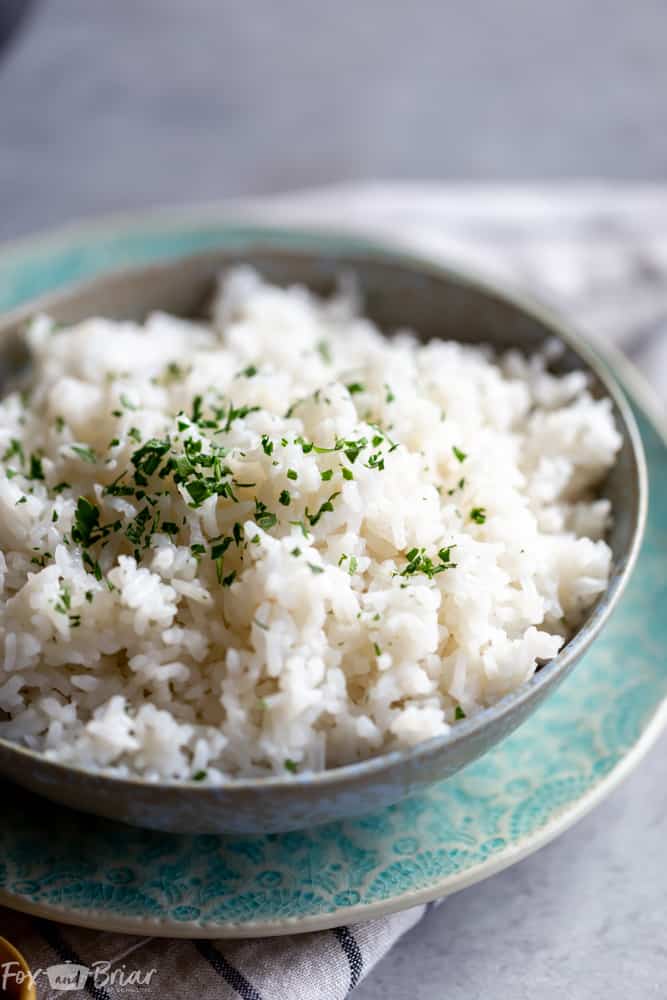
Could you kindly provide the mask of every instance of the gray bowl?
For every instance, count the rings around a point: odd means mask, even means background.
[[[425,339],[436,337],[536,352],[555,335],[566,347],[557,364],[558,371],[585,370],[591,375],[594,394],[612,397],[615,420],[623,439],[622,451],[602,490],[612,501],[616,518],[608,540],[614,556],[610,584],[578,632],[555,658],[518,690],[470,720],[460,722],[452,732],[403,751],[395,751],[319,774],[258,779],[234,779],[216,788],[189,782],[158,783],[113,777],[49,761],[39,754],[0,738],[0,774],[54,801],[132,824],[175,832],[205,833],[286,831],[372,811],[393,803],[451,775],[481,755],[519,726],[572,670],[602,628],[619,599],[635,561],[642,536],[647,498],[647,479],[642,447],[635,421],[622,394],[581,338],[546,313],[465,275],[381,247],[370,252],[367,245],[326,234],[314,252],[312,233],[302,239],[289,231],[259,234],[254,244],[246,229],[238,244],[181,260],[111,274],[42,299],[0,320],[0,358],[6,373],[26,362],[19,334],[26,320],[37,311],[47,311],[59,322],[72,322],[94,314],[140,319],[155,307],[185,316],[202,315],[218,271],[243,260],[278,284],[301,282],[319,292],[329,292],[342,272],[354,272],[364,295],[365,311],[386,331],[409,326]]]

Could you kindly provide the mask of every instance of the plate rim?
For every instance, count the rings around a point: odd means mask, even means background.
[[[449,896],[506,869],[539,850],[575,824],[607,797],[641,762],[667,726],[667,694],[657,703],[637,740],[614,767],[575,800],[557,812],[544,826],[512,843],[484,861],[458,873],[446,875],[433,884],[419,889],[410,889],[390,898],[339,908],[325,913],[246,922],[228,921],[216,927],[193,921],[176,921],[168,917],[119,917],[94,908],[80,914],[59,905],[32,903],[0,887],[0,904],[18,912],[88,929],[167,938],[220,940],[280,936],[325,930],[345,924],[363,922]],[[158,207],[140,213],[120,212],[93,217],[0,243],[0,261],[50,249],[65,248],[77,237],[109,237],[144,227],[158,230],[162,225],[204,225],[210,227],[258,222],[256,215],[260,209],[256,201],[243,201]],[[626,395],[640,408],[667,448],[667,417],[657,394],[634,364],[614,346],[587,339],[590,348],[617,376]],[[441,265],[437,254],[416,249],[412,241],[382,233],[382,240],[387,246],[419,253],[422,258]],[[378,234],[373,228],[339,227],[338,233],[376,239]],[[466,265],[462,272],[485,283],[484,274]],[[316,229],[318,223],[298,221],[301,232]],[[542,305],[526,295],[532,305]]]
[[[117,918],[101,910],[92,909],[81,915],[56,905],[44,905],[28,902],[0,888],[0,904],[18,912],[92,930],[167,938],[216,940],[272,937],[321,931],[344,925],[360,923],[447,897],[503,871],[543,848],[586,816],[630,774],[647,754],[667,726],[667,695],[658,704],[638,740],[613,769],[576,800],[575,804],[562,810],[546,825],[479,864],[454,875],[448,875],[433,885],[416,890],[410,890],[390,898],[364,904],[360,904],[306,917],[281,917],[274,921],[227,922],[216,927],[195,922],[151,917]]]

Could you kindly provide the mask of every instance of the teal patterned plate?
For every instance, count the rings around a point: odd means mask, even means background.
[[[667,578],[667,442],[656,407],[637,375],[624,361],[607,359],[631,398],[648,458],[651,496],[645,541],[637,568],[617,613],[575,672],[521,728],[483,758],[426,793],[369,816],[290,834],[246,837],[180,836],[140,830],[67,810],[6,784],[2,786],[3,811],[0,832],[0,905],[84,926],[143,934],[209,938],[293,933],[358,921],[449,894],[518,861],[559,834],[601,800],[645,754],[667,721],[666,607]],[[111,222],[19,244],[0,253],[0,309],[8,309],[37,294],[104,269],[223,244],[231,228],[223,222],[201,222],[194,213]]]

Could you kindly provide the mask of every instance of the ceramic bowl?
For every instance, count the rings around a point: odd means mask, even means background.
[[[312,233],[299,250],[299,236],[287,231],[274,232],[267,245],[259,231],[255,243],[246,231],[237,249],[228,240],[225,248],[144,268],[116,272],[41,299],[0,321],[0,359],[5,375],[26,361],[19,334],[26,320],[37,311],[47,311],[59,322],[77,321],[94,313],[138,320],[157,307],[186,317],[203,314],[218,271],[243,261],[277,284],[300,282],[323,294],[332,290],[340,273],[354,273],[364,297],[364,309],[386,332],[409,326],[425,339],[436,337],[536,352],[555,336],[565,348],[555,367],[558,371],[583,370],[590,375],[593,394],[610,396],[623,447],[603,489],[614,505],[614,523],[608,540],[613,552],[613,568],[608,588],[563,650],[518,690],[446,734],[406,750],[391,752],[319,774],[256,779],[234,779],[217,787],[182,782],[156,783],[108,776],[46,760],[42,755],[0,739],[0,773],[48,798],[85,811],[164,831],[199,833],[246,832],[266,833],[298,829],[383,808],[463,768],[520,725],[570,672],[599,633],[619,599],[636,559],[644,524],[647,489],[644,455],[635,422],[619,388],[607,375],[583,340],[547,313],[464,274],[385,248],[373,249],[327,234],[318,253],[312,250]]]

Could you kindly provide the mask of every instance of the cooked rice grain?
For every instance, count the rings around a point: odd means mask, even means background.
[[[611,554],[605,540],[611,504],[595,494],[621,443],[607,399],[593,400],[582,372],[554,378],[542,357],[505,356],[451,342],[420,344],[407,332],[386,340],[343,294],[325,302],[302,288],[280,289],[239,268],[223,280],[210,326],[155,313],[142,326],[98,318],[61,330],[41,316],[27,333],[34,364],[27,393],[12,392],[0,405],[0,639],[4,654],[0,684],[1,734],[61,761],[143,778],[219,781],[227,776],[316,771],[437,736],[522,684],[543,660],[553,657],[608,584]]]

